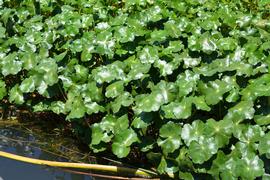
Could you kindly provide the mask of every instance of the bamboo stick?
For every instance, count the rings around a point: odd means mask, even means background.
[[[152,171],[139,168],[137,169],[125,167],[113,166],[107,165],[91,164],[81,163],[61,162],[51,161],[45,160],[41,160],[33,158],[25,157],[6,152],[0,151],[0,157],[3,157],[15,160],[33,164],[41,165],[45,165],[55,167],[67,168],[84,169],[100,171],[109,172],[111,173],[124,174],[132,175],[138,177],[146,177],[151,178],[156,177],[159,175],[158,174]],[[173,174],[168,176],[173,177]]]

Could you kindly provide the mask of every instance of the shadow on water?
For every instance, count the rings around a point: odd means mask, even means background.
[[[85,180],[98,179],[87,175],[80,174],[76,174],[57,168],[35,165],[30,164],[16,161],[0,157],[0,180],[28,180],[32,179],[45,180]],[[50,146],[49,142],[43,142],[32,134],[27,133],[20,131],[16,128],[4,127],[0,127],[0,150],[3,151],[13,153],[19,155],[40,159],[66,162],[69,160],[62,156],[54,154],[44,150],[39,147]]]
[[[69,129],[62,128],[60,123],[49,123],[52,122],[42,119],[35,121],[29,121],[28,119],[15,117],[5,119],[0,119],[0,151],[6,152],[26,157],[44,160],[64,162],[71,162],[110,165],[120,167],[137,168],[131,165],[111,159],[107,157],[90,156],[88,146],[84,144],[75,137],[74,137]],[[118,179],[125,180],[130,179],[130,177],[134,178],[134,173],[121,173],[120,170],[116,173],[105,171],[84,170],[55,168],[52,167],[35,165],[0,157],[0,180],[26,180],[30,179],[47,180],[53,179],[58,180],[85,180],[92,179],[96,180],[113,179]],[[126,177],[122,177],[123,174]]]
[[[68,144],[65,142],[55,142],[56,138],[54,136],[50,137],[52,138],[39,136],[41,134],[30,133],[33,131],[24,131],[21,126],[0,126],[0,150],[6,152],[28,157],[45,160],[57,161],[66,162],[87,162],[83,158],[84,155],[79,152],[75,150],[70,149],[61,145],[62,144]],[[35,165],[31,164],[0,157],[0,180],[27,180],[31,179],[46,180],[54,179],[52,180],[81,180],[102,179],[100,178],[92,177],[85,173],[81,173],[74,171],[67,170],[63,169],[44,166]],[[60,149],[63,153],[57,152],[57,149]],[[70,142],[71,147],[73,142]],[[72,154],[72,158],[70,158]]]

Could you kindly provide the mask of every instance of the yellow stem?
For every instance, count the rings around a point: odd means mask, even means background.
[[[0,126],[14,125],[19,124],[18,120],[0,120]]]
[[[92,170],[103,171],[120,174],[126,174],[133,175],[139,177],[156,177],[157,175],[155,172],[147,170],[141,169],[136,169],[124,167],[113,166],[107,165],[91,164],[81,163],[61,162],[52,161],[35,159],[33,158],[25,157],[1,151],[0,152],[0,157],[3,157],[19,161],[40,165],[45,165],[55,167],[69,168],[84,169]]]

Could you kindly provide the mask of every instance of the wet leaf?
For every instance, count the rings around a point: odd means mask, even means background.
[[[95,102],[88,102],[90,103],[85,103],[85,106],[87,114],[91,115],[91,114],[100,112],[104,112],[105,110],[105,108],[104,107],[100,105]]]
[[[33,77],[34,76],[30,76],[30,77],[23,80],[19,88],[20,88],[20,89],[23,93],[27,93],[32,92],[35,90],[35,81]]]
[[[10,74],[14,75],[18,73],[21,70],[22,66],[22,62],[18,60],[17,59],[17,54],[15,53],[13,53],[8,55],[2,59],[1,63],[2,67],[2,73],[5,77],[6,76]]]
[[[0,80],[0,100],[4,98],[7,94],[7,92],[6,85],[4,81]]]
[[[133,119],[135,120],[133,120],[131,125],[135,128],[140,129],[146,128],[153,122],[153,118],[154,118],[152,113],[143,112],[141,113],[136,117]]]
[[[262,154],[270,153],[270,133],[265,134],[261,139],[260,137],[260,139],[258,148],[259,152],[262,156]]]
[[[135,130],[130,129],[126,129],[122,131],[115,135],[114,140],[113,138],[112,150],[115,155],[117,155],[118,158],[122,158],[127,156],[130,150],[130,147],[133,143],[138,141],[137,134],[133,131]]]
[[[146,46],[148,47],[144,47],[140,52],[138,58],[140,59],[141,63],[146,64],[151,64],[158,60],[159,59],[158,54],[157,48],[150,46]]]
[[[212,157],[213,154],[217,153],[218,147],[214,138],[206,138],[202,136],[201,136],[199,140],[200,141],[191,141],[190,145],[189,146],[189,155],[192,159],[194,163],[202,164],[204,162],[208,160]]]
[[[180,147],[181,143],[181,126],[177,124],[172,122],[168,122],[167,124],[163,125],[160,129],[159,136],[161,137],[157,140],[157,144],[162,148],[164,154],[172,153]]]
[[[252,119],[255,111],[253,107],[253,102],[251,101],[241,101],[233,107],[228,110],[228,112],[224,118],[225,119],[230,119],[234,121],[235,123],[239,123],[245,119]]]
[[[10,102],[14,102],[16,104],[20,104],[24,103],[24,99],[23,94],[19,88],[18,84],[13,87],[12,88],[9,92],[9,100]]]
[[[65,103],[61,101],[54,101],[56,102],[52,102],[50,108],[54,113],[58,114],[63,113],[64,115],[65,111]]]
[[[162,106],[162,111],[164,112],[164,116],[165,118],[178,119],[185,119],[191,116],[192,100],[191,98],[186,98],[179,102],[172,102],[167,105]]]
[[[74,99],[72,99],[72,101],[70,109],[71,109],[69,115],[67,117],[68,119],[72,119],[81,118],[85,115],[86,109],[86,108],[81,97],[74,97]]]
[[[201,121],[198,120],[194,121],[191,125],[189,124],[185,124],[182,129],[181,136],[181,137],[184,141],[187,146],[189,146],[192,141],[198,141],[201,135],[202,136],[204,134],[205,124]]]
[[[208,119],[206,123],[205,132],[206,135],[210,137],[214,137],[217,144],[219,148],[222,147],[223,147],[229,143],[230,137],[232,133],[233,126],[233,122],[228,120],[224,120],[216,121],[213,119]]]
[[[115,82],[109,85],[106,89],[106,91],[105,96],[107,97],[114,98],[118,96],[124,92],[124,82],[120,81],[116,81],[118,82]]]
[[[250,153],[245,156],[240,160],[237,163],[238,169],[237,167],[236,172],[240,177],[248,179],[254,179],[263,175],[264,173],[264,164],[262,160],[256,155],[254,153]]]

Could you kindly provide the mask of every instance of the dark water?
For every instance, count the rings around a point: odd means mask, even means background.
[[[30,164],[16,161],[0,157],[0,180],[89,180],[96,179],[89,176],[77,174],[74,174],[61,169],[49,167]],[[52,154],[48,152],[45,152],[38,147],[38,143],[40,145],[43,143],[33,135],[21,132],[11,128],[0,128],[0,151],[10,152],[19,155],[36,158],[38,159],[60,161],[67,161],[67,159]]]

